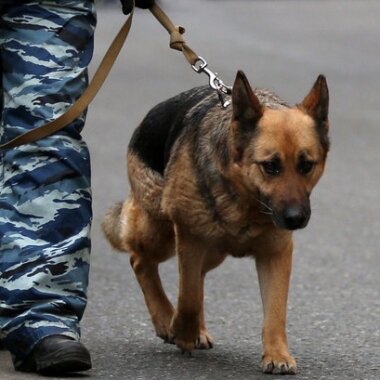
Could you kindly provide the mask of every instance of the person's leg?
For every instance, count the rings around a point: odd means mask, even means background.
[[[63,131],[40,141],[0,153],[0,324],[2,341],[12,354],[15,367],[19,368],[38,342],[48,336],[60,334],[79,340],[79,322],[85,309],[89,266],[91,210],[90,165],[88,150],[80,135],[84,122],[84,116],[74,122]],[[0,132],[0,141],[5,142],[19,134],[43,124],[59,116],[80,96],[87,85],[87,66],[91,59],[93,48],[93,36],[96,21],[93,0],[40,0],[1,8],[0,34],[3,98],[3,105]]]

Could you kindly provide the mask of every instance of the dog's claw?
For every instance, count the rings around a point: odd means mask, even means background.
[[[175,344],[174,339],[174,337],[170,337],[166,336],[165,337],[159,336],[162,340],[163,338],[163,343],[166,344]]]
[[[297,368],[295,360],[290,356],[282,356],[276,357],[272,356],[274,357],[269,357],[263,358],[262,369],[264,373],[279,374],[296,374],[296,368]]]
[[[272,373],[274,369],[274,364],[271,362],[269,363],[263,368],[263,372],[266,373]]]
[[[190,358],[192,356],[192,352],[184,349],[182,349],[181,352],[182,356],[183,355],[189,354],[188,355]]]
[[[201,334],[197,339],[195,348],[198,349],[209,349],[213,348],[213,340],[211,336],[209,335],[207,331],[203,332]]]

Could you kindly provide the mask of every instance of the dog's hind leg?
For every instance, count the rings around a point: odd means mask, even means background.
[[[165,261],[174,255],[174,240],[173,227],[170,221],[155,218],[139,207],[134,204],[129,208],[127,219],[128,223],[127,243],[130,248],[131,257],[130,261],[137,280],[141,288],[157,335],[166,341],[170,341],[171,339],[169,332],[170,323],[174,312],[174,309],[165,292],[159,274],[158,267],[160,263]]]
[[[151,317],[157,336],[168,342],[173,342],[169,332],[170,324],[174,313],[174,309],[163,288],[159,274],[158,267],[158,263],[147,260],[134,252],[131,257],[131,264],[139,284],[144,295],[145,301]]]

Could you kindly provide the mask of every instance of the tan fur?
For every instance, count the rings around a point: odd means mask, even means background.
[[[194,146],[191,138],[184,133],[173,148],[163,176],[147,166],[132,149],[128,154],[128,171],[131,184],[131,194],[124,204],[113,209],[104,219],[103,228],[112,245],[131,254],[131,264],[142,289],[157,335],[186,351],[191,351],[196,348],[211,348],[213,342],[204,322],[203,290],[206,273],[221,264],[228,254],[238,257],[249,256],[255,257],[264,312],[263,337],[264,348],[262,365],[264,372],[296,373],[296,361],[289,355],[286,332],[286,308],[292,259],[292,231],[277,225],[274,213],[288,212],[290,205],[308,204],[308,196],[322,174],[327,151],[323,148],[316,130],[316,122],[327,124],[323,112],[317,115],[323,93],[323,82],[317,81],[311,92],[300,105],[290,108],[278,102],[271,108],[256,97],[242,74],[238,75],[234,86],[232,115],[226,125],[228,129],[226,147],[230,160],[226,163],[219,160],[217,153],[210,153],[207,128],[212,128],[213,118],[207,115],[203,121],[207,126],[197,145],[211,157],[222,181],[215,180],[207,195],[200,190],[199,170],[194,160]],[[178,255],[180,280],[177,308],[173,307],[164,292],[158,272],[158,265],[174,255]],[[271,159],[275,156],[280,160],[283,167],[280,175],[271,177],[263,172],[262,162]],[[251,140],[241,152],[241,146],[245,141],[238,136],[246,123],[254,125],[258,132],[249,136]],[[298,173],[300,157],[316,162],[311,173],[303,176]],[[272,208],[272,215],[268,215],[269,206],[256,197],[261,193],[265,194]],[[211,198],[211,205],[207,206],[207,200]]]

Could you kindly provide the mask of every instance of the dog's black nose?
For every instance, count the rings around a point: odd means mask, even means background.
[[[302,207],[294,206],[290,206],[284,210],[282,214],[283,224],[286,229],[293,230],[300,228],[305,227],[309,219],[310,213],[305,211]]]

